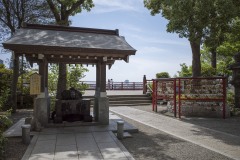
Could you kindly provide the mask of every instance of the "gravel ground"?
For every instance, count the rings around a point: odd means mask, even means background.
[[[132,134],[134,138],[128,138],[121,141],[126,148],[132,155],[136,160],[192,160],[230,160],[232,159],[220,154],[202,147],[167,134],[166,133],[150,127],[129,119],[124,117],[119,116],[123,119],[139,129],[139,133]]]
[[[28,146],[22,143],[22,138],[20,137],[16,137],[12,138],[8,138],[7,140],[6,151],[4,160],[21,160]],[[32,110],[28,110],[23,109],[19,110],[15,113],[10,116],[10,119],[15,123],[22,118],[28,117],[32,115],[33,111]]]

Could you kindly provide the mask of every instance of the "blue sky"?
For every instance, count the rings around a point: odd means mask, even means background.
[[[89,12],[84,11],[80,14],[78,14],[71,18],[72,26],[108,29],[119,29],[120,36],[124,36],[128,43],[137,50],[136,55],[134,56],[130,56],[129,63],[125,63],[124,61],[116,61],[110,70],[107,70],[107,79],[113,79],[115,82],[127,80],[132,81],[142,81],[143,75],[147,75],[147,79],[155,78],[155,74],[159,72],[169,72],[172,77],[180,68],[180,63],[185,63],[190,65],[192,56],[189,43],[187,39],[179,38],[177,34],[171,33],[167,33],[166,30],[167,20],[161,17],[161,15],[151,16],[149,10],[145,9],[143,4],[143,0],[130,0],[126,1],[118,0],[94,0],[95,7]],[[95,67],[89,66],[89,71],[83,80],[95,80]],[[0,59],[6,59],[7,55],[0,54]]]
[[[73,26],[108,29],[119,29],[121,36],[124,36],[128,43],[137,50],[136,55],[130,57],[129,63],[125,63],[124,61],[116,61],[110,70],[107,70],[107,79],[112,79],[115,81],[123,81],[127,79],[130,81],[142,81],[143,75],[147,75],[147,79],[155,78],[155,74],[159,72],[169,72],[172,77],[180,68],[180,63],[184,63],[191,64],[191,49],[187,39],[179,38],[177,34],[167,33],[166,30],[167,20],[162,17],[161,15],[151,16],[149,10],[145,9],[143,4],[143,0],[131,0],[127,1],[117,0],[94,0],[95,6],[90,12],[84,12],[71,18]],[[87,67],[91,71],[86,74],[85,80],[95,80],[95,67]]]

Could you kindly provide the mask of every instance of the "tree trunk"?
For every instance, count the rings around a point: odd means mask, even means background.
[[[59,73],[57,87],[57,93],[56,97],[57,99],[61,99],[61,95],[62,91],[66,90],[67,76],[66,68],[66,64],[62,63],[59,63]]]
[[[217,62],[216,57],[217,55],[216,48],[212,49],[211,50],[211,64],[212,68],[215,68],[216,70],[217,66]]]
[[[200,53],[200,42],[190,42],[191,47],[192,51],[192,76],[195,77],[200,77],[201,75],[201,68]]]
[[[10,97],[11,101],[12,107],[12,112],[15,113],[17,108],[17,85],[19,73],[19,56],[17,55],[16,54],[13,60],[13,75],[11,89],[11,99]]]

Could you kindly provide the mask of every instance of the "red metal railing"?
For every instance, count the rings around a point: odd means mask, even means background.
[[[176,88],[176,79],[168,78],[165,78],[161,79],[153,79],[152,81],[153,85],[152,102],[152,110],[157,112],[157,101],[160,100],[168,101],[172,101],[172,102],[174,106],[173,112],[174,110],[174,114],[176,117],[176,89],[173,88]]]
[[[143,90],[143,82],[116,82],[110,83],[106,82],[106,89],[109,90]],[[96,82],[94,81],[83,81],[81,82],[88,85],[87,91],[88,90],[95,90],[96,88]]]
[[[153,101],[152,99],[153,106],[153,110],[157,111],[157,100],[162,99],[169,101],[173,101],[173,105],[174,115],[176,118],[177,112],[180,119],[182,112],[182,107],[189,108],[186,106],[197,106],[215,109],[216,108],[222,107],[222,117],[225,118],[226,104],[226,85],[227,81],[225,77],[195,78],[181,78],[159,79],[153,79]],[[171,85],[173,87],[171,90]]]

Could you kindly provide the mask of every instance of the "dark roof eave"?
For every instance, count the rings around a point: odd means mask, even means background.
[[[83,52],[86,53],[101,53],[112,54],[110,53],[117,54],[130,55],[134,55],[136,54],[136,50],[122,50],[110,49],[92,48],[85,48],[69,47],[51,46],[36,45],[32,45],[14,44],[2,43],[4,48],[7,49],[17,52],[22,53],[40,53],[45,54],[43,53],[47,51],[50,52],[61,52],[63,55],[65,51],[66,52],[74,52],[79,53]]]
[[[24,23],[22,28],[25,29],[32,29],[49,30],[61,31],[76,32],[92,33],[101,34],[111,35],[115,35],[119,36],[119,32],[118,29],[114,30],[106,29],[88,28],[80,27],[67,26],[55,25],[48,25],[36,24]]]

